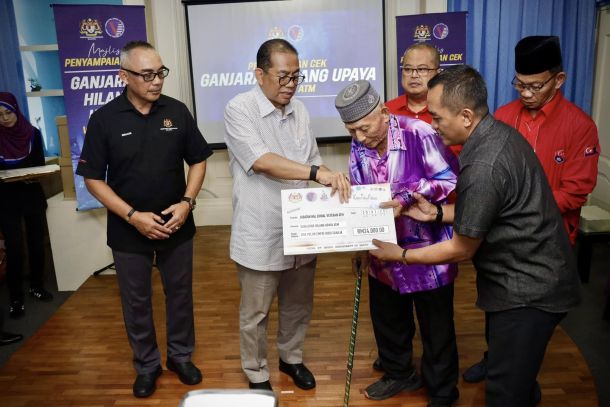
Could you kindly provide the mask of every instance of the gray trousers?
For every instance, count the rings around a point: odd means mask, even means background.
[[[113,250],[113,254],[120,290],[124,320],[129,342],[133,351],[133,365],[138,374],[151,373],[160,365],[161,360],[157,343],[153,317],[151,277],[154,253],[130,253]],[[166,299],[167,358],[179,363],[190,361],[195,342],[192,288],[193,239],[191,239],[173,248],[156,251],[156,264],[159,269]]]
[[[292,364],[303,362],[303,346],[306,333],[312,313],[313,305],[313,291],[316,260],[313,261],[299,267],[280,271],[263,271],[253,270],[237,264],[238,273],[241,290],[240,315],[240,351],[242,368],[251,383],[259,383],[269,380],[269,373],[267,357],[267,328],[269,311],[276,294],[278,298],[278,321],[277,344],[279,356],[284,362]]]

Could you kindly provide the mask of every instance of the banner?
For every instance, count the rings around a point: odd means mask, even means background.
[[[124,86],[118,75],[120,49],[129,41],[147,39],[146,32],[144,6],[74,5],[55,5],[53,7],[62,75],[65,107],[69,130],[72,167],[74,173],[79,161],[89,118],[94,111],[122,93]],[[83,177],[74,175],[78,211],[101,207],[101,204],[86,190]]]
[[[410,46],[416,43],[427,42],[438,49],[440,56],[441,68],[466,63],[466,18],[467,12],[454,12],[450,13],[435,13],[418,15],[396,16],[396,26],[398,73],[398,94],[403,95],[403,91],[400,79],[402,75],[400,62],[405,50]]]

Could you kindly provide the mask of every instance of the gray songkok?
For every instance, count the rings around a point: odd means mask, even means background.
[[[343,122],[348,123],[356,122],[369,114],[379,104],[380,97],[368,80],[360,80],[350,84],[338,93],[335,99],[335,106],[339,113]]]

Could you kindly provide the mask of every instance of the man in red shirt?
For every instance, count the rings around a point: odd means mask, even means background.
[[[518,130],[526,139],[534,150],[543,167],[572,245],[576,243],[580,211],[596,184],[600,149],[596,125],[590,117],[575,105],[564,98],[560,89],[567,77],[563,69],[559,38],[555,36],[530,36],[519,41],[515,48],[515,75],[512,84],[519,94],[519,98],[499,108],[495,113],[495,117]],[[463,377],[466,382],[479,382],[486,378],[486,352],[484,358],[464,372]]]
[[[432,116],[428,110],[427,105],[428,81],[441,71],[440,64],[440,56],[437,49],[433,46],[427,43],[416,43],[406,49],[401,59],[402,72],[401,79],[401,83],[404,93],[396,98],[386,102],[385,104],[391,114],[406,116],[422,120],[430,124],[432,121]],[[451,150],[458,156],[461,146],[450,146]]]

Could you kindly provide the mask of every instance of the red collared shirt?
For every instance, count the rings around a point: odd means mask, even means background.
[[[551,100],[540,108],[534,118],[531,113],[531,112],[524,107],[520,110],[518,119],[517,120],[517,129],[526,139],[536,152],[540,128],[550,114],[556,107],[560,99],[556,93]]]
[[[430,124],[432,121],[432,116],[428,110],[426,105],[420,112],[415,112],[409,108],[408,103],[408,98],[406,94],[397,97],[385,103],[391,113],[397,115],[406,116],[422,120]]]
[[[564,220],[564,225],[569,235],[571,243],[575,245],[578,229],[580,209],[585,203],[588,195],[596,186],[600,147],[596,125],[588,115],[568,100],[558,91],[552,100],[544,106],[534,119],[537,129],[531,128],[529,134],[524,133],[523,129],[528,127],[523,123],[532,117],[519,99],[513,101],[499,108],[493,116],[518,130],[530,142],[543,167],[554,195],[555,200]]]
[[[389,112],[395,115],[404,116],[422,120],[430,124],[431,124],[433,119],[431,114],[428,110],[427,106],[418,112],[415,112],[409,108],[408,103],[408,96],[404,94],[386,102],[385,105],[388,108]],[[449,147],[457,157],[462,149],[462,145],[455,145]]]

